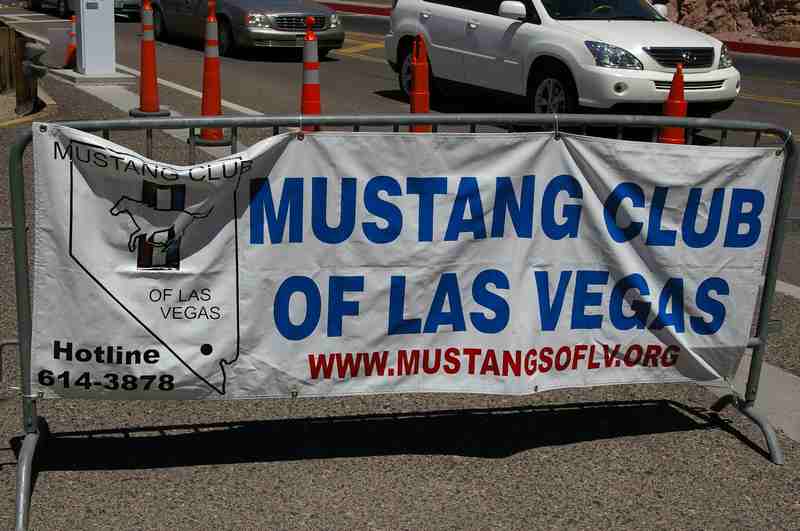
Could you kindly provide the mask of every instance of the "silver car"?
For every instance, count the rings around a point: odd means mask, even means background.
[[[43,7],[54,8],[60,18],[67,18],[78,11],[78,0],[27,0],[26,9],[33,11],[41,11]],[[141,9],[141,0],[114,0],[115,14],[120,14],[125,15],[134,20],[138,20]]]
[[[320,59],[331,50],[341,48],[345,37],[341,21],[332,9],[311,0],[219,0],[217,4],[219,51],[222,56],[230,55],[238,48],[302,48],[305,31],[305,18],[310,15],[316,19],[313,28],[317,35]],[[195,39],[204,39],[208,0],[153,0],[155,39],[162,40],[167,37],[180,36]]]

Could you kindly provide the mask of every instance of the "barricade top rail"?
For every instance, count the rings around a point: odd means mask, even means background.
[[[707,118],[682,118],[655,116],[566,114],[562,115],[517,113],[507,114],[477,114],[418,114],[326,115],[313,116],[293,115],[226,116],[210,117],[144,118],[131,119],[66,121],[56,123],[85,131],[160,129],[164,130],[194,128],[210,125],[221,127],[299,127],[303,125],[338,126],[394,126],[418,124],[451,125],[506,125],[553,126],[556,130],[560,127],[608,126],[619,127],[649,127],[672,126],[690,129],[707,129],[765,133],[775,135],[786,141],[792,137],[791,130],[770,123],[735,120],[722,120]]]

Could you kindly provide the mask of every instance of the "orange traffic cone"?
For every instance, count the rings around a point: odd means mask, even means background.
[[[218,42],[218,25],[216,17],[216,0],[208,0],[208,13],[206,21],[206,34],[203,79],[202,108],[201,112],[202,116],[217,116],[221,114],[220,64]],[[200,136],[200,140],[214,142],[224,142],[222,128],[202,128]]]
[[[667,99],[664,104],[664,116],[686,117],[688,105],[684,97],[684,89],[683,68],[681,63],[678,63],[671,85],[670,91]],[[660,143],[681,144],[685,144],[685,132],[683,128],[675,127],[662,127],[659,138]]]
[[[140,43],[140,104],[139,108],[130,111],[130,115],[134,117],[162,117],[171,115],[168,110],[161,110],[159,103],[156,64],[156,52],[153,19],[153,11],[150,0],[144,0],[142,12],[142,37]]]
[[[319,74],[318,42],[316,35],[312,28],[315,21],[314,17],[310,16],[305,18],[306,30],[304,39],[303,58],[303,78],[301,98],[301,115],[317,115],[321,114],[320,79]],[[320,126],[303,126],[302,131],[320,131]]]
[[[75,68],[77,56],[77,46],[76,23],[76,17],[74,14],[71,18],[71,25],[68,31],[69,41],[66,52],[65,63],[65,68]]]
[[[426,113],[430,112],[429,71],[426,46],[422,35],[417,35],[413,42],[412,49],[411,67],[412,75],[412,84],[410,96],[411,113]],[[416,124],[411,126],[411,132],[431,132],[433,128],[429,125]]]

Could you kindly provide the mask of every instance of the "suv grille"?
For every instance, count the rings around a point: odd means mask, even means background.
[[[274,17],[274,25],[276,29],[283,31],[301,32],[306,30],[305,20],[306,16],[304,15],[283,15]],[[315,16],[315,22],[312,27],[315,32],[324,29],[326,25],[326,17],[322,16]]]
[[[724,80],[713,80],[714,81],[691,82],[684,82],[684,90],[708,90],[721,89],[724,84]],[[670,90],[671,86],[671,81],[653,81],[657,90]]]
[[[681,62],[685,68],[708,68],[712,66],[714,59],[714,48],[707,48],[651,48],[643,48],[649,55],[663,67],[674,68]]]

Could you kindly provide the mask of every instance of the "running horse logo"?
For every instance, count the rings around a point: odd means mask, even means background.
[[[208,217],[213,209],[192,211],[185,209],[186,185],[159,185],[144,181],[141,200],[126,196],[122,196],[109,211],[112,216],[127,215],[129,219],[130,232],[127,247],[131,253],[137,252],[137,269],[180,269],[180,241],[187,228],[196,220]]]

